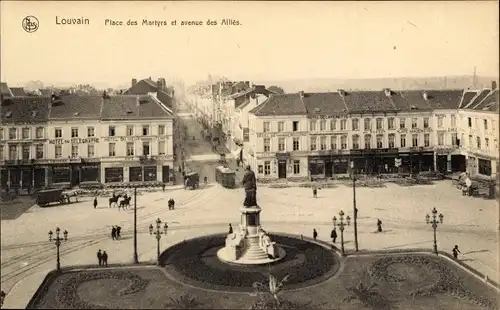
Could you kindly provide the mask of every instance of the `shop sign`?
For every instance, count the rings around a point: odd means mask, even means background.
[[[406,128],[401,128],[396,131],[399,133],[407,133],[408,131],[408,129]]]
[[[290,152],[280,152],[276,153],[276,158],[279,160],[288,160],[286,159],[290,158]]]
[[[448,128],[447,131],[449,132],[456,133],[457,131],[457,129],[455,128]]]
[[[98,143],[100,139],[96,138],[73,138],[71,139],[57,139],[49,140],[49,144],[54,144],[58,145],[71,143],[72,144],[77,144],[94,143]]]
[[[147,141],[154,140],[166,140],[170,139],[168,135],[164,135],[160,136],[121,136],[105,137],[102,139],[106,142],[125,142],[125,141],[129,142],[141,140]]]
[[[412,128],[411,130],[410,128],[410,133],[422,133],[423,131],[422,129],[418,128]]]
[[[348,115],[314,115],[316,116],[311,116],[310,119],[343,119],[348,118]]]

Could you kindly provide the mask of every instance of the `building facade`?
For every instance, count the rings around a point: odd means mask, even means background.
[[[460,90],[397,91],[386,89],[382,91],[363,91],[347,92],[343,90],[329,93],[303,93],[270,96],[269,100],[250,111],[248,154],[246,158],[260,179],[283,179],[326,178],[347,175],[351,172],[351,162],[353,162],[355,173],[368,174],[397,173],[397,172],[416,173],[427,171],[440,171],[444,173],[468,170],[459,132],[462,122],[460,113],[465,113],[459,107],[467,93]],[[493,130],[487,132],[493,135]]]

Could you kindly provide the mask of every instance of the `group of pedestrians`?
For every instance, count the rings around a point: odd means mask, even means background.
[[[120,240],[121,238],[121,227],[117,225],[113,225],[112,227],[111,234],[112,240]]]
[[[108,264],[108,255],[105,250],[102,253],[100,248],[97,253],[98,262],[99,266],[107,266]]]

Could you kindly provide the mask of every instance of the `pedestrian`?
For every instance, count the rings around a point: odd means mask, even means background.
[[[315,185],[313,188],[313,197],[316,198],[317,198],[317,189]]]
[[[229,225],[229,234],[232,234],[233,233],[233,229],[231,223]]]
[[[98,204],[97,197],[95,197],[93,201],[94,210],[96,208]]]
[[[115,226],[112,226],[111,234],[112,240],[115,240],[116,238],[116,230]]]
[[[358,216],[358,208],[356,207],[354,207],[354,216],[357,220]]]
[[[458,250],[458,245],[455,245],[452,251],[453,255],[453,256],[456,260],[458,258],[458,254],[461,253],[459,249]]]
[[[97,253],[98,263],[100,267],[102,264],[102,256],[101,249],[99,249]]]
[[[164,193],[165,189],[165,185],[166,187],[165,183],[162,183],[162,190]]]
[[[204,184],[206,185],[208,180],[206,176],[204,178]]]
[[[313,236],[314,240],[316,240],[318,235],[317,231],[315,230],[317,229],[313,229]]]
[[[109,264],[107,263],[108,257],[108,253],[107,255],[106,251],[103,251],[102,258],[102,264],[103,266],[107,266]]]
[[[121,233],[120,235],[121,231],[121,227],[117,225],[116,228],[116,238],[117,240],[121,239]]]
[[[382,232],[382,221],[379,219],[377,219],[377,230],[378,232]]]
[[[336,241],[337,235],[336,228],[333,228],[332,232],[331,233],[332,242],[335,243]]]

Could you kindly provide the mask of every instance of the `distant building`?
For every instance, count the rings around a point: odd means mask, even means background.
[[[21,87],[11,87],[10,89],[14,97],[20,97],[27,96],[27,94],[23,88]]]
[[[8,86],[7,83],[2,83],[4,82],[0,83],[0,94],[1,98],[5,98],[14,96],[11,90]]]
[[[131,83],[131,87],[123,92],[124,95],[145,95],[152,94],[170,109],[173,110],[174,98],[174,92],[173,88],[167,87],[166,82],[164,78],[160,78],[155,82],[150,77],[138,81],[134,78]]]

